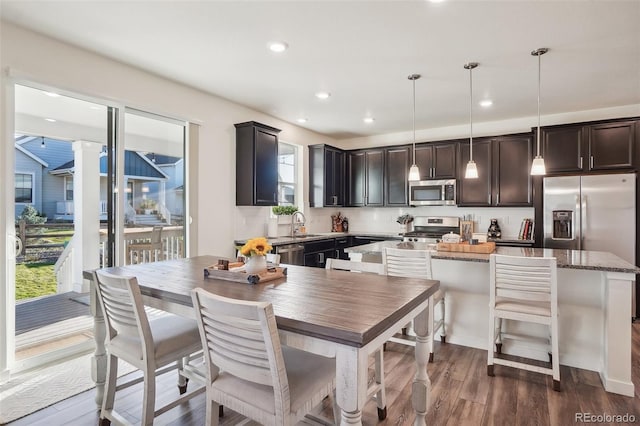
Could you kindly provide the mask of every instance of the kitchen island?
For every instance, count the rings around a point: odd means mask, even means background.
[[[599,372],[604,387],[607,391],[628,396],[634,396],[634,386],[631,380],[631,344],[632,290],[639,268],[608,252],[543,249],[520,247],[497,247],[495,254],[534,257],[556,257],[558,266],[559,341],[561,364]],[[439,280],[445,293],[446,309],[447,342],[483,349],[487,349],[489,330],[488,318],[489,288],[489,254],[483,254],[436,251],[433,244],[383,241],[345,249],[352,261],[381,262],[383,248],[388,247],[432,250],[433,279]],[[504,353],[548,361],[548,354],[540,348],[523,342],[505,341],[503,347]],[[546,327],[526,324],[526,333],[546,337],[548,332]],[[523,330],[511,321],[508,330],[513,333]]]

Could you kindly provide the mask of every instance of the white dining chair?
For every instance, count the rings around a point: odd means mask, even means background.
[[[399,248],[386,247],[383,251],[383,259],[384,273],[391,276],[432,279],[431,255],[429,250],[397,249]],[[433,362],[434,358],[434,345],[433,340],[437,331],[440,330],[441,340],[442,344],[446,342],[445,305],[445,294],[442,289],[438,289],[433,297],[433,304],[430,303],[428,309],[428,319],[430,328],[429,339],[429,362]],[[401,337],[392,337],[390,341],[407,345],[415,346],[415,341]],[[441,318],[435,322],[435,305],[440,305]],[[407,328],[412,324],[409,324],[405,327]]]
[[[555,258],[541,258],[510,256],[491,254],[490,259],[490,293],[489,316],[490,333],[488,345],[487,372],[489,376],[494,376],[494,364],[518,368],[553,376],[553,390],[560,391],[558,339],[557,274],[557,263]],[[502,319],[541,324],[549,326],[550,338],[545,343],[545,348],[551,355],[551,368],[501,358],[494,355],[494,343],[497,347],[497,353],[501,352],[503,339],[512,339],[534,341],[540,341],[538,337],[502,332]]]
[[[308,413],[328,395],[333,394],[336,378],[334,358],[329,358],[281,345],[272,305],[267,302],[258,302],[230,299],[210,293],[198,287],[192,291],[192,298],[204,350],[206,369],[206,425],[218,425],[219,406],[223,405],[236,412],[263,425],[293,425]]]
[[[368,396],[375,396],[379,421],[387,418],[386,394],[385,381],[383,348],[381,347],[374,352],[374,366],[375,370],[374,381],[368,388],[367,393]],[[348,271],[356,273],[370,273],[379,275],[383,273],[383,265],[379,263],[367,262],[356,262],[347,260],[330,258],[326,260],[325,268],[329,270],[339,270]]]
[[[144,381],[144,385],[141,420],[141,425],[151,425],[155,417],[173,408],[204,391],[203,386],[186,394],[187,381],[182,372],[184,360],[202,349],[198,328],[196,321],[170,314],[165,315],[149,320],[144,307],[139,286],[136,277],[118,276],[99,270],[94,272],[94,279],[100,307],[103,311],[106,325],[107,373],[104,396],[100,416],[100,425],[107,425],[113,422],[119,424],[129,424],[125,417],[114,410],[114,401],[116,391]],[[155,377],[177,367],[179,373],[178,384],[181,397],[156,410],[155,405]],[[142,371],[143,377],[120,385],[116,388],[118,357]]]

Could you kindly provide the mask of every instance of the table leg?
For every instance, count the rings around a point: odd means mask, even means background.
[[[427,370],[427,364],[429,356],[429,330],[433,327],[428,323],[429,315],[428,308],[419,314],[414,320],[414,331],[416,335],[415,357],[416,363],[416,374],[412,386],[412,404],[416,413],[414,425],[426,426],[426,416],[430,403],[430,392],[431,384]],[[430,297],[428,305],[432,306],[434,297]]]
[[[367,384],[368,358],[365,350],[353,347],[343,346],[338,348],[336,355],[336,394],[337,402],[340,408],[341,418],[338,422],[336,418],[336,424],[344,425],[362,425],[362,410],[367,398]]]
[[[95,401],[99,408],[102,406],[106,378],[107,358],[105,346],[106,329],[103,312],[98,301],[95,285],[92,280],[90,288],[90,302],[91,312],[94,320],[94,324],[93,328],[95,344],[95,351],[92,360],[91,369],[92,379],[96,384],[96,394]]]

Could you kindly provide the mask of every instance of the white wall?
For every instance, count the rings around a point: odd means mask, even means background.
[[[198,254],[233,255],[232,239],[238,234],[254,233],[253,217],[257,214],[262,223],[259,234],[263,234],[268,214],[268,208],[235,208],[235,123],[253,120],[281,129],[280,139],[300,145],[335,142],[331,139],[220,98],[154,75],[76,47],[40,35],[3,21],[0,27],[0,65],[4,73],[8,69],[11,76],[47,86],[62,94],[73,95],[78,94],[99,100],[109,100],[146,111],[200,123],[198,166],[199,193],[194,194],[198,199],[198,209],[192,215],[198,229]],[[14,143],[3,134],[3,149]],[[308,162],[308,155],[304,149],[303,165]],[[306,185],[302,190],[307,193]]]

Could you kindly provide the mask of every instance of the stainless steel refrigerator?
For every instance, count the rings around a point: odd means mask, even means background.
[[[544,178],[544,214],[543,219],[544,247],[577,250],[608,251],[616,255],[632,264],[636,264],[635,246],[636,226],[635,198],[636,190],[636,174],[609,174],[607,175],[593,175]],[[632,310],[637,315],[636,306]]]

